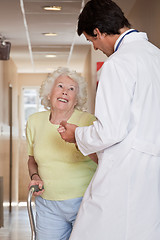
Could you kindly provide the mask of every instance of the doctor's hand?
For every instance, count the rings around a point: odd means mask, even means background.
[[[67,142],[72,143],[76,143],[75,136],[75,129],[79,126],[72,124],[70,124],[65,121],[62,121],[60,124],[59,129],[58,127],[58,132],[59,132],[63,140],[65,140]]]

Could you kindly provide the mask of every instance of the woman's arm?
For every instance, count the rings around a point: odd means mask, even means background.
[[[88,155],[94,162],[98,164],[98,158],[96,153],[95,153]]]
[[[96,153],[91,153],[93,154],[88,155],[94,162],[98,164],[98,158]],[[78,151],[80,151],[78,148],[77,144],[75,142],[75,146]]]
[[[40,190],[41,188],[42,190],[38,192],[33,193],[35,194],[33,195],[36,196],[41,195],[44,191],[44,189],[42,189],[43,185],[43,182],[40,177],[38,173],[38,166],[34,158],[34,156],[29,156],[28,163],[28,167],[29,173],[31,180],[31,181],[28,187],[30,188],[33,185],[38,185]]]

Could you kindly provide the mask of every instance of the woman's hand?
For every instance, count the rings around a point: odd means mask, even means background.
[[[38,185],[38,186],[40,190],[39,192],[34,192],[33,195],[36,196],[42,195],[42,194],[44,191],[44,189],[42,189],[44,184],[43,185],[43,181],[41,180],[31,180],[31,181],[28,187],[30,190],[30,187],[34,185]]]
[[[34,158],[34,156],[29,156],[28,163],[29,174],[31,178],[31,181],[28,187],[30,190],[30,187],[34,185],[38,185],[39,189],[40,189],[42,190],[38,192],[34,192],[34,194],[32,195],[36,196],[40,195],[44,192],[44,188],[43,190],[42,188],[44,184],[40,177],[38,173],[38,166]]]

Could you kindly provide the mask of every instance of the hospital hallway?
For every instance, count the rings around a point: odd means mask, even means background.
[[[8,207],[4,207],[4,227],[2,228],[0,228],[0,240],[30,240],[31,238],[31,232],[28,214],[26,206],[14,206],[16,207],[12,207],[12,211],[10,214]]]
[[[28,186],[31,180],[28,171],[28,152],[26,140],[26,124],[29,116],[36,112],[45,111],[44,107],[41,103],[41,99],[39,95],[41,85],[59,67],[66,67],[77,72],[79,74],[84,77],[87,83],[87,97],[86,108],[89,113],[94,114],[96,93],[102,66],[108,57],[101,51],[96,51],[90,41],[86,41],[86,37],[77,35],[77,20],[83,5],[90,0],[59,0],[54,2],[60,10],[54,9],[53,1],[39,0],[1,0],[0,15],[0,240],[27,240],[31,239],[31,232],[26,203],[28,194]],[[133,25],[133,28],[147,33],[149,40],[160,49],[160,0],[156,0],[152,1],[148,0],[117,0],[116,2],[122,7],[126,16]],[[51,6],[46,10],[46,4]],[[12,212],[8,210],[12,206]]]

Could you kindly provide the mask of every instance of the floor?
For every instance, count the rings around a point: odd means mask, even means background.
[[[17,207],[12,207],[12,211],[10,214],[8,207],[4,207],[4,227],[0,228],[0,240],[31,240],[31,232],[28,214],[27,209],[27,207],[21,207],[15,206]],[[34,209],[33,210],[34,212]]]

